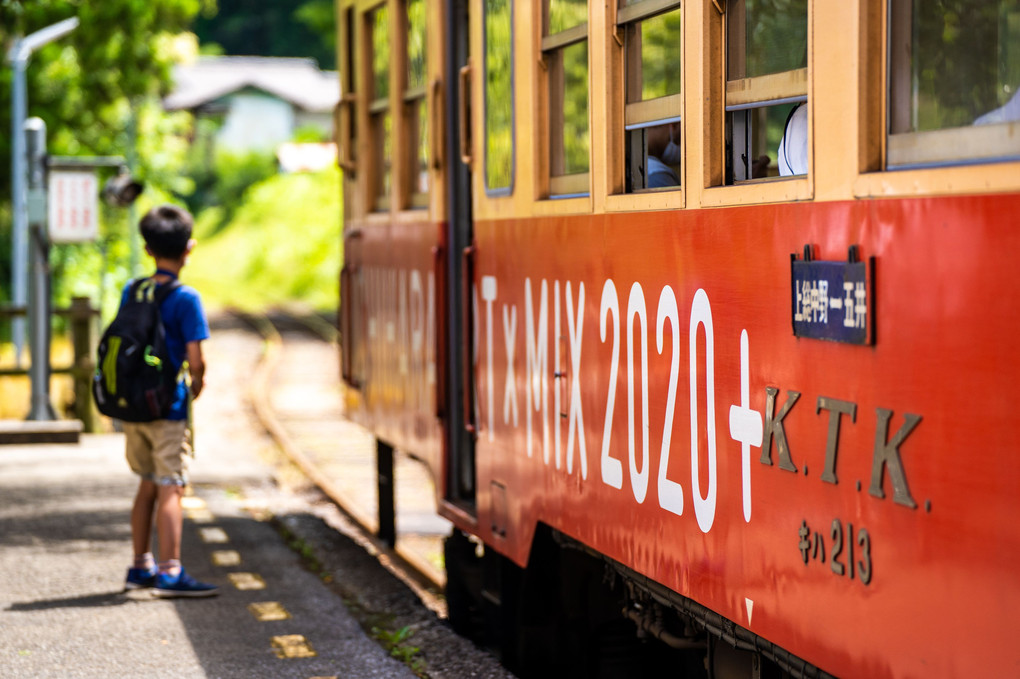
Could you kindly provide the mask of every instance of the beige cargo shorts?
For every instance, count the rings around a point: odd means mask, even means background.
[[[186,486],[188,482],[187,474],[192,450],[189,431],[186,420],[164,420],[140,423],[124,422],[123,427],[126,438],[126,459],[132,471],[142,477],[159,485],[171,485]]]

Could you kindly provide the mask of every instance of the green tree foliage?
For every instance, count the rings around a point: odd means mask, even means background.
[[[320,310],[336,309],[338,302],[338,280],[342,251],[340,232],[340,173],[336,167],[314,173],[279,174],[249,187],[242,203],[225,226],[221,226],[215,210],[207,210],[198,218],[195,235],[198,244],[182,274],[183,279],[200,290],[209,309],[232,307],[248,310],[298,303]]]
[[[217,43],[225,54],[288,57],[313,57],[322,69],[335,69],[336,56],[335,16],[332,0],[306,0],[297,4],[292,0],[218,0],[219,12],[215,15],[207,13],[196,19],[194,30],[203,44]]]
[[[745,77],[752,77],[801,68],[807,66],[807,0],[746,0],[746,68]]]
[[[628,102],[653,99],[679,93],[681,89],[681,11],[679,9],[641,21],[628,34],[628,39],[637,39],[640,35],[640,92],[627,92]]]
[[[491,189],[502,189],[511,187],[513,168],[513,117],[511,17],[509,0],[487,0],[485,10],[485,90],[486,186]]]
[[[138,130],[138,162],[135,168],[149,184],[156,182],[169,186],[178,181],[174,157],[184,149],[172,139],[186,130],[186,119],[167,116],[150,100],[170,90],[170,69],[174,53],[174,36],[187,28],[199,12],[215,10],[215,0],[0,0],[0,41],[6,54],[17,38],[76,15],[81,22],[77,30],[33,54],[27,71],[28,115],[41,117],[47,124],[49,153],[57,155],[126,155],[134,128]],[[0,69],[0,239],[0,292],[5,299],[10,277],[10,146],[11,68]],[[75,245],[54,249],[54,275],[58,298],[65,295],[59,275],[80,258],[95,258],[96,247],[90,253]],[[106,244],[100,243],[99,251],[106,252]]]
[[[188,209],[196,216],[209,209],[214,209],[218,226],[223,226],[232,219],[234,212],[243,202],[244,194],[249,187],[277,173],[277,159],[272,151],[233,152],[216,146],[214,137],[222,121],[212,117],[201,117],[195,123],[195,132],[188,156],[186,172],[190,186],[175,193],[182,197]]]
[[[16,38],[76,15],[82,23],[74,32],[34,54],[28,70],[29,114],[41,116],[48,124],[50,153],[75,155],[123,153],[127,146],[132,99],[165,94],[170,88],[171,36],[186,29],[200,9],[214,10],[216,0],[3,0],[0,4],[0,39],[6,53]],[[10,97],[11,71],[5,67],[0,74],[0,130],[0,157],[9,158]],[[0,199],[8,201],[10,188],[9,163],[0,163]]]
[[[554,156],[551,160],[554,174],[574,174],[587,172],[589,167],[588,84],[588,41],[574,43],[549,53],[550,70],[556,74],[554,81],[562,80],[562,92],[552,93],[552,107],[562,107],[563,130],[555,130],[552,134],[562,134],[563,145],[562,158],[556,156],[561,152],[553,150]],[[545,21],[544,33],[551,36],[587,22],[587,2],[583,0],[550,0]]]
[[[914,3],[912,27],[912,60],[911,67],[915,102],[916,130],[927,130],[969,125],[978,116],[1007,102],[1020,84],[1020,0],[930,0]]]

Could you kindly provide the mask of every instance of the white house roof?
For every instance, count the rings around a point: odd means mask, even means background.
[[[221,57],[200,57],[195,63],[175,66],[174,73],[175,89],[163,100],[166,110],[193,109],[247,87],[259,89],[289,102],[301,109],[312,112],[331,111],[339,99],[339,79],[336,71],[320,71],[313,59],[294,58],[225,56]]]

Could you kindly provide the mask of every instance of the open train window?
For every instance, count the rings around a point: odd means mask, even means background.
[[[617,32],[623,35],[626,104],[624,110],[625,148],[625,189],[628,193],[646,190],[675,189],[680,187],[681,163],[682,60],[681,39],[682,28],[680,2],[664,2],[660,0],[620,0],[620,6],[617,13]]]
[[[369,85],[368,105],[371,136],[373,147],[371,151],[371,190],[373,208],[378,211],[389,211],[392,186],[392,122],[390,111],[389,95],[390,91],[389,78],[390,33],[387,6],[382,5],[366,14],[370,39],[370,55],[371,75]]]
[[[886,166],[891,169],[936,166],[961,163],[1020,159],[1020,0],[891,0],[889,7],[889,100]]]
[[[589,159],[590,137],[588,110],[588,32],[586,0],[546,0],[543,7],[543,36],[541,44],[543,63],[547,71],[548,94],[549,192],[552,197],[584,196],[589,194]]]
[[[406,85],[403,95],[407,164],[410,207],[415,208],[428,208],[429,173],[428,118],[427,114],[426,25],[426,13],[425,0],[408,0],[406,4],[406,29],[407,51]]]
[[[807,128],[807,0],[730,0],[726,4],[726,143],[727,149],[726,184],[761,178],[807,174],[808,167]]]
[[[513,66],[512,4],[511,0],[485,0],[484,11],[484,46],[485,181],[486,191],[491,195],[509,194],[512,190],[514,166],[513,99]]]

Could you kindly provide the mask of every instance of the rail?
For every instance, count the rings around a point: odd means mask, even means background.
[[[100,313],[98,309],[93,307],[90,299],[85,297],[73,297],[69,308],[54,308],[51,315],[69,319],[68,330],[70,335],[73,352],[71,365],[50,367],[50,373],[56,375],[70,375],[74,382],[74,418],[81,420],[85,432],[97,432],[98,419],[91,397],[90,383],[95,367],[94,359],[96,331],[95,326]],[[18,317],[27,316],[27,307],[22,306],[0,305],[0,322],[6,322]],[[29,372],[27,368],[15,367],[0,368],[0,378],[28,376]]]
[[[268,398],[271,378],[278,363],[284,340],[272,319],[264,314],[235,312],[237,316],[250,325],[263,339],[265,346],[264,353],[251,383],[249,397],[258,420],[291,462],[295,464],[310,481],[369,535],[373,550],[384,566],[408,585],[426,605],[442,617],[446,616],[445,604],[436,597],[435,591],[441,591],[445,583],[445,575],[412,551],[403,549],[383,535],[385,529],[336,483],[320,470],[316,464],[305,454],[274,412]],[[325,342],[337,344],[337,330],[320,318],[312,316],[288,314],[287,319],[300,325]],[[395,523],[391,518],[389,530],[395,534]],[[384,518],[385,510],[380,507],[380,518]],[[392,480],[392,469],[388,474]]]

